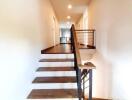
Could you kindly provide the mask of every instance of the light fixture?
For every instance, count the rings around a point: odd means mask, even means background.
[[[68,9],[72,9],[72,5],[70,3],[68,6]]]
[[[67,16],[67,19],[71,19],[71,16]]]

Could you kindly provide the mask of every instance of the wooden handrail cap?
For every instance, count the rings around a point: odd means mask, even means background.
[[[83,65],[78,65],[80,69],[95,69],[96,67],[92,62],[88,62]]]

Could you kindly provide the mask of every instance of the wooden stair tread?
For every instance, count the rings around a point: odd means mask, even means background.
[[[73,59],[42,59],[38,62],[73,62],[75,60]]]
[[[75,83],[76,81],[76,77],[36,77],[33,81],[33,83]]]
[[[111,100],[113,99],[109,99],[97,98],[92,98],[92,100]],[[87,98],[83,99],[86,100],[90,100]]]
[[[39,71],[74,71],[74,67],[70,66],[72,67],[40,67],[36,70]]]
[[[33,89],[30,94],[29,93],[28,99],[45,99],[52,98],[50,99],[55,98],[77,98],[77,90],[75,89]]]

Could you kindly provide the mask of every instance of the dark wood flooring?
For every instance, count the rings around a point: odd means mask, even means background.
[[[79,45],[79,49],[96,49],[96,47],[94,46],[87,45],[81,44]]]
[[[113,99],[109,99],[97,98],[92,98],[92,100],[111,100]],[[85,100],[90,100],[86,98]]]
[[[76,77],[36,77],[33,82],[34,83],[76,83]]]
[[[40,67],[36,70],[39,71],[74,71],[74,67],[70,66],[72,67]]]
[[[38,62],[73,62],[75,60],[73,59],[42,59]]]
[[[59,44],[55,46],[48,49],[44,50],[41,51],[42,54],[71,54],[72,53],[71,46],[70,44]]]
[[[75,89],[34,89],[34,91],[33,89],[31,93],[28,97],[28,99],[46,99],[53,98],[51,99],[62,98],[77,98],[77,90]]]
[[[71,49],[71,44],[58,44],[58,45],[51,47],[47,49],[41,51],[42,54],[69,54],[73,53]],[[83,45],[85,44],[80,44],[79,47],[79,49],[96,49],[96,47],[95,46]]]

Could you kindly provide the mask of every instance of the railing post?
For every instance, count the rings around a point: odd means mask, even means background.
[[[89,100],[92,100],[92,69],[90,69],[89,74]]]
[[[77,71],[77,78],[78,84],[77,82],[78,88],[78,94],[79,100],[83,99],[82,98],[82,93],[81,82],[82,84],[81,79],[81,69],[78,68]]]
[[[96,39],[95,30],[93,30],[93,45],[96,49]]]
[[[84,77],[82,81],[83,81],[82,85],[83,83],[83,100],[85,99],[85,82]]]

